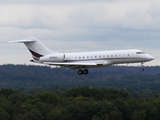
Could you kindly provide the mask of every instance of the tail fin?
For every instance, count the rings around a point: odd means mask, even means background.
[[[37,39],[33,37],[29,37],[31,38],[23,39],[24,40],[9,41],[9,43],[24,43],[31,53],[33,58],[36,60],[37,60],[41,57],[47,55],[57,53],[50,50]]]

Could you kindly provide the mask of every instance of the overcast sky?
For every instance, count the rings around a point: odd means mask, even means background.
[[[0,60],[0,64],[30,64],[29,60],[32,58],[29,52],[23,44],[13,44],[5,43],[5,41],[17,40],[30,37],[35,37],[38,39],[53,51],[62,52],[90,51],[112,50],[127,49],[138,49],[142,50],[151,55],[155,57],[155,60],[151,62],[145,63],[145,65],[160,65],[160,7],[160,0],[0,0],[0,50],[1,48],[0,54],[1,58]]]

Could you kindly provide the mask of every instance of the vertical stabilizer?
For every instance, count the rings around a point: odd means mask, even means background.
[[[31,53],[34,59],[37,60],[41,57],[47,55],[57,53],[50,50],[37,39],[33,37],[29,37],[31,38],[23,39],[24,40],[9,41],[11,43],[24,43]]]

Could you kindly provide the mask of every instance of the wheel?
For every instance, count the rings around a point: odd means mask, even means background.
[[[88,74],[88,70],[84,70],[83,72],[84,74]]]
[[[78,74],[81,75],[83,74],[83,71],[82,70],[78,70]]]
[[[139,69],[142,71],[144,71],[144,68]]]

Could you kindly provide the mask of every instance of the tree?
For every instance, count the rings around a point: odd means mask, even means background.
[[[56,93],[52,92],[44,91],[45,92],[35,94],[34,97],[34,99],[38,99],[37,100],[42,102],[51,103],[57,105],[57,104],[59,101],[59,97]]]
[[[10,115],[5,111],[5,109],[0,107],[0,120],[9,120],[10,119]]]
[[[121,114],[118,110],[111,102],[107,101],[91,101],[93,102],[89,101],[80,101],[78,102],[77,100],[77,102],[67,106],[64,111],[65,112],[61,112],[65,115],[69,115],[68,116],[67,120],[71,119],[82,120],[82,119],[85,120],[90,120],[97,118],[101,119],[102,120],[112,120],[112,118],[115,118],[115,120],[121,120],[122,118]]]
[[[48,113],[47,118],[47,120],[63,120],[65,118],[61,112],[61,110],[59,109],[54,109],[49,112],[51,113]]]

